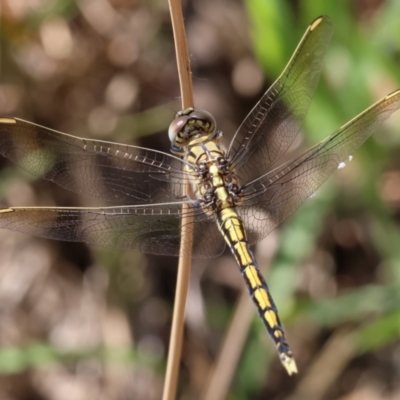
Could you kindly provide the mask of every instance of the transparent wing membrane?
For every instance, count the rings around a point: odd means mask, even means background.
[[[400,108],[400,91],[396,91],[379,101],[350,121],[332,135],[296,158],[243,187],[243,199],[242,206],[238,209],[249,230],[248,234],[250,243],[254,244],[265,237],[303,203],[307,198],[311,196],[335,169],[344,167],[352,155],[364,142],[368,137],[378,130],[382,123],[386,119],[394,112]]]
[[[119,205],[158,203],[162,201],[173,201],[182,196],[183,167],[184,161],[172,155],[144,148],[115,143],[80,138],[69,135],[18,119],[4,119],[0,120],[0,154],[14,162],[33,175],[53,182],[67,189],[83,195]]]
[[[139,250],[146,253],[169,255],[178,255],[183,201],[188,201],[190,214],[194,217],[192,231],[195,237],[194,257],[211,257],[222,253],[224,245],[215,222],[215,216],[205,213],[197,199],[183,194],[183,183],[185,179],[196,183],[199,177],[195,166],[191,165],[185,170],[186,161],[172,155],[139,147],[75,137],[18,119],[0,118],[0,153],[32,174],[54,182],[66,189],[110,203],[115,206],[89,209],[45,208],[14,208],[2,210],[0,214],[0,227],[16,230],[25,233],[63,240],[82,241],[104,247]],[[321,16],[309,27],[284,72],[267,92],[245,120],[234,137],[228,153],[240,178],[247,177],[240,190],[240,200],[236,208],[246,227],[249,243],[254,244],[263,238],[300,206],[305,199],[312,195],[334,170],[347,161],[349,156],[371,135],[390,114],[400,108],[399,90],[385,97],[345,125],[330,137],[291,161],[259,177],[255,175],[272,164],[290,146],[306,113],[320,75],[321,64],[332,32],[330,20]]]
[[[234,165],[242,182],[248,182],[266,173],[275,162],[290,146],[294,140],[303,122],[306,115],[319,80],[323,59],[329,45],[332,32],[332,26],[329,19],[322,17],[316,20],[307,30],[287,66],[281,75],[268,90],[247,116],[236,133],[230,145],[228,154]]]
[[[180,247],[182,212],[182,202],[175,203],[154,205],[152,207],[144,206],[111,207],[97,208],[12,208],[0,210],[0,227],[24,233],[58,240],[83,242],[106,248],[126,250],[134,250],[149,254],[178,256]],[[201,258],[212,257],[221,254],[225,247],[222,237],[215,223],[215,218],[206,215],[200,208],[196,209],[192,207],[189,212],[194,218],[194,223],[189,226],[194,238],[193,256]]]

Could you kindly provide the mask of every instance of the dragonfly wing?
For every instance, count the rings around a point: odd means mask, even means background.
[[[150,254],[178,256],[181,242],[182,202],[147,206],[137,206],[90,208],[41,208],[37,207],[27,208],[10,208],[0,210],[0,227],[32,235],[59,240],[84,242],[100,247],[125,250],[135,250]],[[214,217],[206,215],[201,208],[190,205],[190,209],[186,213],[190,214],[192,220],[187,226],[189,233],[193,233],[194,241],[193,252],[189,255],[201,258],[212,257],[221,254],[225,247],[223,239],[216,225]]]
[[[229,147],[228,154],[234,165],[238,174],[243,182],[249,182],[264,174],[269,168],[290,146],[294,140],[300,128],[307,113],[319,79],[322,66],[322,62],[329,44],[332,33],[332,26],[328,17],[320,17],[310,25],[299,44],[284,71],[245,118],[235,135]]]
[[[358,147],[373,133],[379,128],[383,121],[400,108],[400,89],[382,99],[349,122],[332,135],[296,158],[252,182],[242,188],[243,197],[242,206],[238,208],[248,230],[249,242],[253,244],[264,238],[268,234],[302,204],[304,200],[311,196],[333,171],[344,166]]]
[[[83,195],[120,205],[151,203],[158,203],[164,201],[174,201],[182,195],[183,169],[184,162],[177,157],[164,153],[139,147],[109,142],[78,138],[18,119],[10,118],[0,118],[0,154],[14,162],[33,175],[45,179],[52,181],[67,189]]]

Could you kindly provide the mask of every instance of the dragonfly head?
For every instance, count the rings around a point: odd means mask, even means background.
[[[177,113],[175,120],[171,123],[168,131],[171,142],[171,153],[181,156],[183,155],[186,147],[211,140],[218,136],[218,132],[216,130],[216,122],[213,116],[209,112],[202,110],[196,110],[192,108],[189,108]]]

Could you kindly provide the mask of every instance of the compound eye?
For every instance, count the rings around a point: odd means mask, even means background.
[[[181,130],[182,130],[188,121],[191,117],[187,116],[181,116],[173,120],[169,127],[168,131],[168,135],[171,142],[171,143],[175,143],[176,137]]]
[[[202,122],[208,131],[214,131],[216,127],[216,123],[215,119],[212,115],[212,114],[204,110],[194,110],[194,111],[190,113],[190,118],[198,120]]]

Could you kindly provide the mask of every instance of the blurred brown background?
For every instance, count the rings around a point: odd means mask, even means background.
[[[268,336],[257,318],[242,318],[249,331],[237,366],[227,399],[395,399],[400,397],[400,240],[398,227],[400,198],[400,115],[396,115],[355,155],[351,165],[338,173],[280,229],[273,233],[256,249],[260,264],[269,269],[267,277],[281,313],[301,372],[296,378],[287,378]],[[177,259],[95,249],[79,243],[55,242],[0,230],[0,398],[9,400],[160,399],[169,334]],[[1,0],[0,116],[15,116],[78,136],[140,145],[169,152],[170,144],[165,130],[181,106],[167,0]],[[323,76],[302,135],[306,145],[319,141],[381,97],[400,86],[400,44],[399,3],[395,1],[341,1],[328,3],[315,1],[197,0],[183,2],[192,64],[196,106],[212,112],[228,140],[252,106],[281,71],[309,23],[320,14],[330,14],[336,32],[325,62]],[[212,367],[233,314],[235,303],[242,290],[241,277],[230,253],[214,260],[195,260],[187,313],[187,326],[181,374],[180,399],[202,399]],[[90,201],[45,182],[34,179],[1,158],[0,185],[1,206],[50,205],[76,206],[90,205]]]

